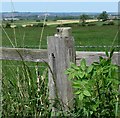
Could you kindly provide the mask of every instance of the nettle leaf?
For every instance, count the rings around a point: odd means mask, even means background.
[[[84,97],[83,93],[82,92],[79,96],[79,100],[82,101]]]
[[[74,70],[79,70],[79,67],[74,64],[75,63],[72,63],[71,68],[76,69]]]
[[[72,83],[74,84],[77,85],[75,84],[80,85],[80,81],[77,80]]]
[[[70,74],[70,73],[67,69],[64,73],[67,75]]]
[[[80,83],[78,82],[73,82],[73,87],[76,88],[80,88]]]
[[[90,65],[87,69],[87,73],[90,73],[93,69],[93,65]]]
[[[109,56],[109,54],[107,50],[106,49],[105,53],[108,58]]]
[[[68,68],[67,71],[71,73],[74,72],[74,69],[70,68]]]
[[[85,74],[84,72],[80,71],[78,73],[80,78],[83,78]]]
[[[105,59],[101,56],[99,56],[99,59],[101,60]]]
[[[81,83],[83,85],[88,84],[88,81],[86,80],[82,80]]]
[[[96,104],[92,106],[93,111],[97,111],[97,104]]]
[[[69,74],[68,79],[70,80],[74,78],[74,74]]]
[[[99,64],[99,62],[93,62],[94,67],[95,66],[98,66]]]
[[[76,95],[78,95],[82,92],[80,91],[75,92]]]
[[[86,69],[86,60],[84,59],[82,59],[80,65],[81,68],[84,72]]]
[[[84,90],[83,93],[85,96],[91,96],[90,92],[88,90]]]
[[[107,65],[104,69],[103,67],[103,72],[104,74],[109,72],[109,67]]]
[[[79,86],[77,85],[73,85],[73,88],[77,88],[76,89],[80,88],[80,84]]]
[[[110,59],[112,57],[115,49],[113,48],[110,53]]]
[[[93,113],[93,111],[90,111],[91,116]]]

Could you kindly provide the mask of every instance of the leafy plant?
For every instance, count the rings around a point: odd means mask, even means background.
[[[67,69],[66,74],[68,74],[68,80],[69,78],[72,82],[73,88],[75,89],[74,93],[76,97],[76,105],[75,103],[76,109],[76,115],[79,111],[79,117],[104,118],[109,118],[113,117],[118,116],[118,93],[118,87],[119,83],[118,78],[118,74],[117,72],[118,68],[116,65],[112,64],[112,57],[114,50],[112,50],[109,54],[106,50],[106,54],[107,58],[99,57],[99,62],[95,62],[93,63],[89,66],[86,65],[86,63],[85,59],[82,59],[80,66],[76,66],[76,65],[72,63],[70,68]]]

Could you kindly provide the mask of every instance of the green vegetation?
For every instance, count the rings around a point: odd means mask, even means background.
[[[5,62],[6,63],[8,64],[8,61],[3,61],[3,68],[2,66],[3,72],[2,84],[3,90],[2,88],[3,98],[3,106],[2,117],[25,117],[32,117],[42,116],[49,117],[51,113],[50,110],[48,96],[48,88],[47,71],[45,68],[41,67],[40,66],[39,68],[40,64],[30,63],[23,62],[9,61],[9,63],[11,65],[4,66]],[[32,68],[27,66],[34,65]],[[12,65],[16,63],[17,63],[16,66]],[[42,73],[41,71],[42,69]]]
[[[102,19],[102,21],[106,21],[108,19],[108,15],[106,11],[103,11],[98,17],[98,19]]]
[[[83,59],[80,64],[80,66],[77,66],[74,64],[71,65],[71,68],[67,69],[66,74],[70,75],[69,76],[69,79],[72,81],[74,90],[75,90],[74,108],[69,110],[70,111],[62,111],[59,104],[59,100],[56,99],[55,102],[54,106],[59,112],[55,115],[53,116],[72,117],[76,118],[81,117],[91,118],[96,117],[100,118],[102,117],[107,118],[108,116],[111,117],[119,116],[119,107],[118,87],[119,83],[118,79],[118,72],[117,74],[118,67],[115,65],[111,63],[111,59],[113,52],[112,50],[111,53],[106,52],[107,58],[107,59],[100,57],[100,61],[99,63],[95,62],[91,65],[89,66],[86,65],[86,61]],[[52,113],[52,105],[49,100],[48,81],[48,69],[49,67],[45,64],[47,63],[35,63],[20,61],[4,61],[6,60],[2,61],[3,66],[2,69],[3,73],[2,84],[3,90],[2,88],[3,98],[3,107],[2,116],[5,117],[37,117],[41,116],[50,118],[53,114]]]
[[[75,66],[77,65],[73,64],[71,66],[66,72],[66,74],[70,75],[68,77],[72,82],[73,83],[73,87],[75,90],[76,108],[79,113],[74,113],[78,116],[76,117],[97,118],[106,118],[110,117],[110,118],[114,117],[114,118],[119,116],[120,114],[118,106],[119,102],[119,94],[120,94],[118,90],[119,88],[119,79],[117,71],[118,71],[118,67],[116,65],[112,64],[111,60],[114,50],[112,50],[110,54],[107,51],[106,53],[107,59],[102,57],[98,57],[100,58],[99,62],[95,62],[89,66],[86,65],[86,63],[85,59],[82,59],[80,66]]]
[[[40,27],[27,27],[23,28],[22,27],[14,29],[16,30],[17,48],[18,47],[26,47],[35,48],[39,46],[40,35],[41,33],[42,28]],[[46,48],[47,47],[46,43],[47,45],[47,36],[53,35],[53,32],[55,32],[55,28],[50,27],[46,27],[44,31],[44,33],[42,43],[42,48]],[[3,35],[2,40],[3,38],[2,43],[2,45],[5,46],[11,47],[11,45],[4,32],[3,31]],[[13,43],[14,41],[15,43],[14,39],[15,35],[14,37],[13,29],[9,28],[7,28],[5,29],[9,36]]]
[[[74,108],[66,112],[61,110],[59,107],[60,105],[57,99],[55,103],[56,107],[60,112],[56,115],[64,117],[68,116],[76,118],[81,117],[89,117],[87,118],[102,117],[106,118],[108,117],[119,116],[118,109],[118,94],[116,90],[118,90],[118,84],[117,78],[118,73],[116,71],[118,67],[111,63],[111,59],[113,52],[113,50],[110,55],[106,51],[106,55],[109,57],[106,59],[100,57],[100,63],[94,63],[90,66],[86,66],[85,60],[82,61],[80,67],[73,64],[69,70],[68,68],[67,74],[71,76],[70,78],[73,83],[73,88],[75,88],[76,96],[74,106]],[[40,117],[38,116],[48,117],[48,118],[52,116],[52,107],[48,96],[48,65],[45,63],[38,63],[19,61],[6,61],[5,59],[2,63],[2,73],[3,71],[2,80],[2,84],[3,90],[2,88],[3,98],[3,111],[2,113],[3,117]],[[72,34],[74,37],[76,46],[84,46],[88,45],[88,46],[92,45],[94,46],[105,45],[107,46],[112,45],[112,43],[118,30],[117,23],[115,20],[114,25],[103,25],[103,22],[99,22],[87,23],[84,27],[80,25],[75,23],[71,24],[64,24],[63,26],[72,26]],[[17,40],[17,45],[16,47],[37,48],[39,47],[39,43],[41,31],[42,31],[42,27],[20,27],[19,23],[19,27],[15,28],[16,34],[14,34],[14,30],[11,28],[4,28],[11,40],[15,45],[15,36]],[[57,25],[51,25],[45,27],[43,35],[42,44],[42,48],[47,48],[47,36],[52,36],[55,34]],[[2,46],[12,47],[4,31],[3,30],[2,37]],[[94,48],[93,51],[101,51],[106,50],[106,48]],[[76,48],[76,50],[92,50],[85,48]],[[118,36],[113,44],[118,45]],[[78,84],[84,85],[86,86],[78,86]],[[27,24],[31,24],[28,21]],[[72,79],[73,76],[76,79]]]
[[[82,26],[85,26],[86,20],[89,19],[89,16],[84,14],[80,16],[80,20],[82,20],[82,24],[81,22]]]
[[[118,30],[117,23],[115,20],[114,24],[116,25],[105,25],[104,27],[102,22],[85,23],[88,24],[84,27],[79,25],[75,23],[71,24],[64,24],[61,26],[71,26],[72,28],[72,34],[74,37],[75,41],[75,45],[78,46],[88,46],[92,45],[93,46],[97,46],[101,45],[102,46],[104,45],[109,46],[111,45],[114,38]],[[17,47],[37,48],[39,47],[40,34],[41,34],[42,27],[27,27],[21,28],[23,27],[18,27],[14,30],[16,30],[16,33]],[[44,30],[42,42],[42,48],[47,48],[47,36],[49,36],[54,35],[56,31],[56,26],[58,25],[49,25],[51,26],[46,26]],[[11,45],[6,36],[4,32],[2,34],[2,45],[4,46],[11,47]],[[11,28],[5,28],[5,30],[8,34],[10,38],[13,42],[15,42],[14,39],[15,38],[13,29]],[[102,48],[99,48],[89,49],[84,48],[79,50],[89,50],[102,51],[106,49]],[[114,45],[118,45],[118,40],[117,38],[114,44]],[[76,49],[78,50],[78,48]],[[41,26],[41,23],[40,24]]]

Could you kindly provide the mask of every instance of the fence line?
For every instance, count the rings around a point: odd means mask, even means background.
[[[2,54],[0,54],[0,60],[18,60],[22,60],[23,59],[25,61],[40,62],[48,62],[48,53],[47,49],[35,49],[19,48],[0,48],[1,51],[2,49]],[[93,62],[96,61],[100,60],[99,59],[99,56],[107,57],[105,56],[105,52],[93,52],[89,51],[91,52],[80,51],[76,51],[76,62],[78,66],[80,61],[83,58],[85,58],[88,66],[89,65]],[[120,57],[120,52],[114,52],[112,59],[113,57],[113,63],[118,64],[120,67],[120,62],[118,61],[118,57]],[[22,59],[21,58],[20,55],[22,56]]]
[[[64,111],[69,109],[68,108],[73,108],[73,92],[71,82],[67,79],[67,75],[64,73],[67,68],[70,67],[70,62],[75,62],[75,59],[78,66],[82,58],[86,59],[87,65],[90,65],[91,63],[99,61],[99,56],[101,56],[106,58],[106,56],[104,52],[94,52],[76,51],[75,53],[74,46],[74,39],[71,34],[71,28],[69,27],[62,27],[57,29],[57,34],[54,36],[49,36],[47,42],[48,40],[48,50],[46,49],[38,49],[18,48],[0,48],[0,51],[2,51],[2,54],[0,54],[0,59],[3,60],[20,60],[36,62],[48,62],[49,71],[48,74],[48,80],[49,96],[50,100],[54,100],[57,98],[59,98],[61,104],[62,103],[63,104],[62,108]],[[114,63],[120,66],[120,61],[119,63],[118,57],[120,57],[120,52],[114,52],[113,57],[113,63]],[[50,103],[53,103],[54,105],[55,101],[54,101]],[[52,109],[55,111],[56,111],[56,109]],[[104,46],[99,46],[99,47],[103,47]],[[89,47],[93,47],[93,46],[89,46]],[[79,47],[83,48],[80,46],[79,46]],[[95,47],[97,47],[98,46],[94,46]]]
[[[2,67],[21,67],[23,65],[15,65],[11,64],[13,65],[2,65]],[[26,65],[30,68],[35,68],[35,66],[32,66]],[[46,66],[36,66],[40,68],[44,68]]]
[[[112,45],[99,45],[97,46],[93,45],[89,45],[81,46],[83,45],[79,46],[81,45],[75,45],[75,48],[110,48],[112,47],[116,48],[120,48],[120,45],[110,46]],[[39,46],[31,45],[27,46],[26,44],[24,47],[20,46],[17,46],[17,48],[34,48],[39,49]],[[47,45],[42,45],[42,47],[47,48]],[[10,48],[10,46],[4,46],[4,48]]]
[[[48,59],[47,50],[45,49],[39,49],[41,50],[37,49],[33,49],[21,48],[0,48],[1,51],[2,49],[2,54],[0,54],[0,59],[5,60],[22,60],[26,61],[41,62],[48,61]]]
[[[109,48],[113,47],[116,48],[120,48],[120,45],[113,46],[109,46],[103,45],[104,46],[98,45],[99,46],[94,46],[88,45],[90,46],[74,46],[77,48],[105,48],[109,47]]]

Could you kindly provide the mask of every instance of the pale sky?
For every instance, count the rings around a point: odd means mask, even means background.
[[[12,0],[14,2],[119,2],[119,0],[33,0],[35,1],[31,0]],[[3,2],[10,2],[11,0],[0,0]]]
[[[19,1],[19,0],[16,2],[12,2],[13,4],[13,5],[9,2],[7,2],[8,0],[4,0],[4,2],[2,2],[2,11],[5,12],[9,12],[7,11],[11,12],[13,8],[15,11],[22,12],[100,12],[104,11],[111,12],[118,12],[118,2],[33,2],[30,0],[27,0],[29,1],[30,2],[25,2],[26,0],[23,2],[17,2]],[[14,0],[13,0],[11,1],[15,1],[17,0]]]

